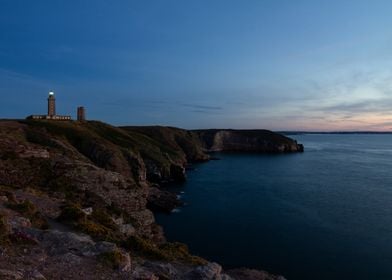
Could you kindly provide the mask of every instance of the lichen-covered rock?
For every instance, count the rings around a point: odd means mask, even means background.
[[[202,279],[209,280],[221,280],[221,276],[222,268],[219,264],[215,263],[208,263],[207,265],[201,266],[198,267],[186,274],[186,278],[192,280]]]
[[[16,270],[0,269],[0,279],[7,280],[16,280],[23,279],[23,272],[18,271]]]
[[[90,236],[82,234],[78,234],[71,232],[64,232],[56,230],[43,231],[36,229],[25,229],[24,232],[31,235],[39,241],[42,246],[46,249],[49,254],[54,255],[62,255],[71,252],[78,255],[85,256],[90,256],[99,254],[100,250],[95,247],[95,243]]]
[[[154,272],[151,271],[143,267],[136,267],[132,274],[132,278],[130,279],[141,280],[158,280],[160,279],[159,276],[155,275]]]
[[[11,225],[12,229],[16,229],[18,228],[25,227],[26,228],[31,227],[31,221],[27,218],[19,216],[15,216],[9,220],[9,224]]]
[[[123,224],[119,226],[120,232],[126,237],[132,236],[135,235],[136,231],[132,224]]]
[[[181,274],[182,274],[180,269],[176,268],[173,264],[169,263],[155,262],[145,261],[147,262],[143,263],[143,268],[150,271],[155,275],[163,279],[178,279],[182,277]]]

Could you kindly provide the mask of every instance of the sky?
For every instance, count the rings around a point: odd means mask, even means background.
[[[165,125],[186,128],[220,128],[327,131],[336,130],[392,131],[392,1],[332,0],[328,1],[314,0],[126,0],[80,0],[76,1],[62,0],[0,0],[0,118],[22,118],[31,114],[44,114],[46,110],[46,99],[49,91],[55,91],[58,113],[75,115],[77,106],[84,105],[87,110],[87,117],[117,125]]]

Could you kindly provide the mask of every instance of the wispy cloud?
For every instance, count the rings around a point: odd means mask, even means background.
[[[53,87],[53,83],[47,80],[35,77],[35,76],[11,70],[10,69],[0,68],[0,87],[7,90],[15,93],[18,92],[30,92],[34,89],[40,88],[45,89],[45,91],[50,89],[51,84]]]
[[[213,110],[213,111],[218,110],[222,110],[223,108],[219,106],[212,106],[206,105],[194,104],[187,103],[183,104],[179,104],[182,106],[196,109],[200,109],[204,111],[208,111]]]

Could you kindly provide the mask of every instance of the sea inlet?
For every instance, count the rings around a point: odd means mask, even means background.
[[[184,207],[177,209],[171,215],[157,214],[157,222],[164,226],[167,238],[171,241],[179,241],[188,244],[192,253],[220,263],[226,268],[243,267],[262,269],[285,276],[288,280],[363,279],[391,280],[392,274],[392,135],[388,134],[305,134],[292,136],[305,146],[305,153],[278,155],[244,154],[213,154],[220,159],[195,166],[195,170],[188,173],[188,181],[181,185],[173,186],[172,190],[178,193],[186,203]]]

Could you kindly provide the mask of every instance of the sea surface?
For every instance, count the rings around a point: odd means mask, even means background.
[[[392,280],[392,135],[355,134],[351,135],[304,134],[292,136],[305,146],[305,153],[281,155],[233,154],[214,154],[221,160],[195,165],[196,170],[188,172],[188,180],[185,184],[172,187],[187,204],[170,215],[158,214],[157,221],[164,227],[167,238],[171,241],[179,241],[188,244],[193,253],[222,264],[225,268],[244,267],[258,268],[283,275],[289,280],[318,280],[361,279]]]

